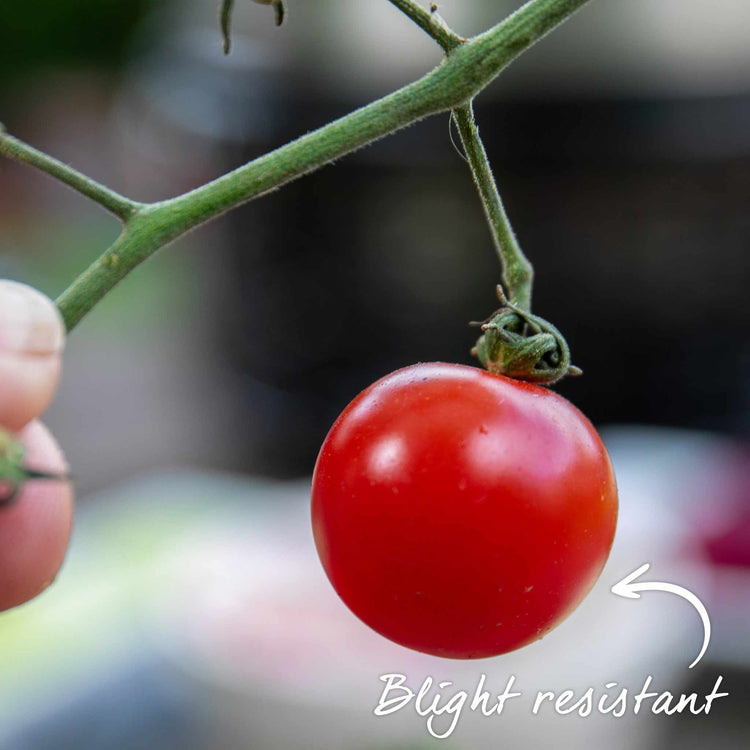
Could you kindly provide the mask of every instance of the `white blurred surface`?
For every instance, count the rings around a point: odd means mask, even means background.
[[[679,432],[628,429],[605,432],[620,486],[621,515],[613,553],[597,586],[575,613],[541,641],[504,657],[468,662],[445,660],[412,652],[383,639],[353,617],[329,586],[315,553],[309,522],[308,483],[271,483],[225,476],[171,472],[128,483],[89,502],[78,523],[70,557],[56,585],[38,601],[0,617],[0,737],[65,706],[135,663],[146,662],[177,685],[189,685],[199,699],[184,709],[208,728],[211,747],[358,749],[425,746],[434,743],[412,705],[389,717],[373,717],[386,673],[403,673],[416,690],[426,676],[449,681],[472,694],[482,673],[491,694],[502,692],[511,674],[524,697],[510,703],[502,716],[484,717],[465,709],[453,737],[440,743],[444,747],[536,747],[648,749],[669,718],[649,716],[557,716],[549,709],[530,715],[536,691],[595,688],[599,696],[608,681],[639,691],[647,675],[653,675],[652,689],[679,694],[690,676],[687,667],[700,649],[702,632],[696,612],[679,597],[649,592],[637,601],[616,598],[608,589],[643,562],[650,562],[649,580],[674,581],[692,590],[711,609],[706,567],[691,549],[691,519],[705,510],[696,498],[686,505],[681,488],[721,468],[724,442]]]

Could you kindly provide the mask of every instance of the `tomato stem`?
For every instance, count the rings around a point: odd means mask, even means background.
[[[579,375],[583,372],[571,363],[568,344],[558,329],[547,321],[530,313],[534,270],[520,247],[502,202],[474,116],[473,99],[452,109],[452,119],[458,129],[464,151],[462,156],[469,165],[485,213],[500,262],[502,285],[496,286],[501,308],[480,325],[483,332],[471,352],[489,372],[543,385],[551,385],[567,375]],[[437,14],[437,7],[433,2],[429,12],[412,0],[389,0],[442,46],[447,56],[466,42],[453,32]]]
[[[494,242],[501,264],[503,286],[511,304],[523,311],[530,313],[533,277],[533,267],[520,248],[501,199],[474,116],[472,102],[453,110],[452,116],[459,132],[464,151],[488,221]]]
[[[393,5],[406,15],[436,41],[447,54],[463,44],[466,40],[451,30],[442,18],[437,12],[437,6],[432,3],[429,11],[413,0],[388,0]]]
[[[64,183],[74,190],[96,202],[124,222],[128,219],[141,204],[124,197],[63,163],[10,135],[0,122],[0,154],[40,170]]]
[[[487,370],[510,377],[543,385],[551,385],[567,375],[581,375],[581,370],[571,364],[569,346],[560,331],[549,322],[531,313],[533,267],[521,249],[504,208],[473,113],[472,102],[453,110],[452,117],[457,126],[466,157],[485,212],[501,265],[502,285],[496,286],[501,307],[481,327],[483,332],[472,352]]]
[[[68,287],[56,301],[69,331],[122,279],[142,261],[172,241],[225,212],[269,192],[373,142],[432,115],[464,107],[522,53],[579,9],[589,0],[531,0],[505,20],[480,35],[464,41],[448,29],[435,14],[417,10],[416,3],[389,0],[434,36],[442,39],[450,51],[439,66],[416,81],[317,130],[311,132],[215,180],[181,196],[155,203],[144,204],[129,200],[0,130],[0,152],[43,170],[114,213],[125,225],[118,240]],[[279,9],[278,1],[260,0]],[[514,298],[520,306],[524,301],[514,293]]]

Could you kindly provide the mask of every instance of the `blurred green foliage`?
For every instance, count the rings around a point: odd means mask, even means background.
[[[0,80],[9,74],[49,65],[114,65],[121,60],[133,29],[149,9],[155,4],[155,0],[27,0],[23,3],[16,0],[0,0]]]

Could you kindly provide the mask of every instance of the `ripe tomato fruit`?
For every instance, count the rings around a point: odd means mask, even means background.
[[[411,366],[388,375],[359,394],[340,415],[325,440],[316,463],[312,492],[312,517],[315,542],[326,573],[341,598],[362,621],[387,638],[415,650],[450,658],[483,658],[508,652],[541,638],[579,604],[602,571],[613,541],[617,515],[617,494],[613,471],[602,441],[586,417],[564,398],[542,387],[460,365],[433,363]]]

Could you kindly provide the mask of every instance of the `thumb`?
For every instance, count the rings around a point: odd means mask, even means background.
[[[61,357],[65,339],[65,331],[61,316],[53,302],[40,292],[26,285],[6,280],[0,280],[0,425],[16,432],[45,410],[52,398],[60,375]]]

